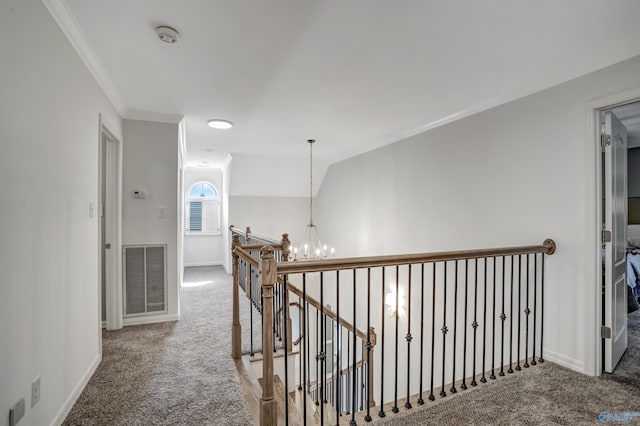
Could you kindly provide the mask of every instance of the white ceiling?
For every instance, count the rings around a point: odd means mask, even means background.
[[[65,0],[42,0],[68,8],[115,90],[112,98],[122,98],[125,117],[159,119],[185,115],[187,128],[187,163],[193,165],[205,161],[220,166],[229,154],[307,159],[307,138],[317,138],[314,155],[327,164],[361,153],[452,120],[540,90],[640,54],[640,2],[633,0],[537,0],[523,1],[501,0],[349,0],[226,0]],[[153,29],[160,24],[174,26],[182,33],[179,42],[172,46],[159,41]],[[235,127],[228,131],[210,130],[205,121],[217,117],[234,121]]]

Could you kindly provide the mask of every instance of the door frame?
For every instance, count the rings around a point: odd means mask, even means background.
[[[106,326],[107,330],[123,328],[122,274],[122,244],[121,240],[122,218],[122,144],[112,131],[113,127],[106,123],[104,116],[100,113],[99,118],[98,169],[98,200],[96,204],[96,208],[98,243],[98,290],[99,314],[98,318],[100,331],[102,334],[102,294],[101,290],[102,280],[102,253],[105,242],[102,238],[101,226],[103,208],[102,204],[103,188],[102,182],[103,170],[103,160],[110,161],[106,166],[111,170],[113,191],[106,194],[106,204],[104,208],[105,213],[113,217],[110,228],[105,230],[105,234],[110,234],[112,243],[111,249],[113,258],[110,269],[111,280],[107,282],[105,291],[106,297]],[[105,139],[114,144],[113,155],[103,159],[103,144]]]
[[[593,329],[591,349],[593,365],[592,366],[596,376],[601,376],[603,371],[602,364],[602,352],[603,344],[601,336],[602,314],[603,303],[601,291],[603,270],[601,249],[602,241],[602,223],[603,217],[602,210],[603,206],[602,169],[602,155],[600,139],[601,124],[600,119],[600,111],[610,108],[640,101],[640,87],[603,97],[589,102],[586,106],[587,121],[588,125],[587,134],[595,151],[595,189],[595,203],[596,207],[594,228],[595,232],[596,249],[594,255],[595,275],[596,279],[593,287],[595,304],[594,309],[595,314],[592,324]]]

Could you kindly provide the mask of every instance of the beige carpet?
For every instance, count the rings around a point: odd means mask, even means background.
[[[232,307],[231,278],[219,267],[187,268],[184,282],[200,284],[181,289],[181,320],[177,322],[131,327],[103,334],[103,360],[63,425],[247,425],[251,423],[233,361],[230,356],[230,338]]]

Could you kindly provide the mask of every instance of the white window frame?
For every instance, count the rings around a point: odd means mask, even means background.
[[[219,193],[215,185],[210,182],[202,180],[204,181],[197,181],[190,186],[187,194],[185,208],[185,235],[195,236],[196,235],[221,235],[221,221],[220,212],[221,214]],[[217,231],[192,231],[189,229],[190,221],[190,210],[191,202],[195,202],[194,201],[215,203],[217,223]],[[216,197],[193,197],[189,196],[192,188],[199,184],[206,184],[211,186],[216,191]],[[203,213],[201,218],[203,229],[205,226],[205,218]]]

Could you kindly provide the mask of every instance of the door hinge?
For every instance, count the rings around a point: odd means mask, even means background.
[[[602,230],[602,242],[607,243],[612,241],[612,236],[611,231],[607,230]]]
[[[611,327],[601,326],[601,337],[606,339],[610,339],[611,337]]]
[[[601,147],[611,146],[611,135],[604,133],[602,133],[601,136]]]

